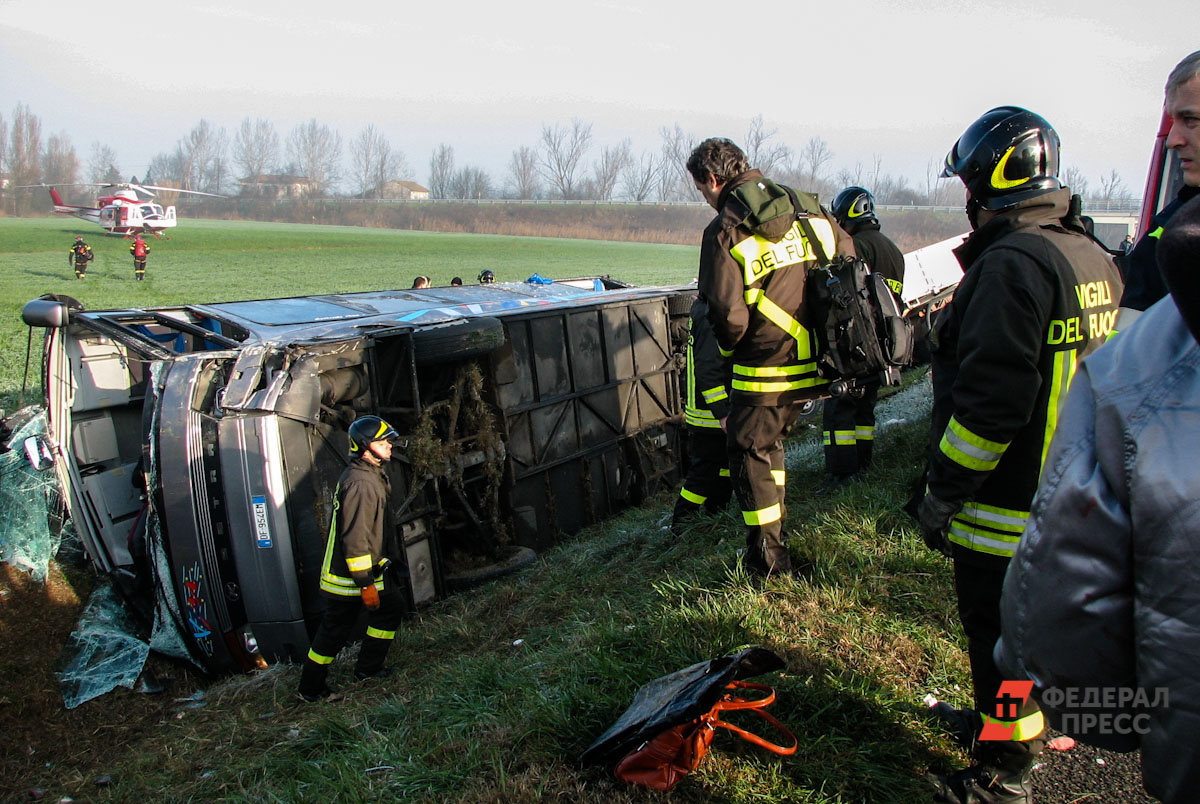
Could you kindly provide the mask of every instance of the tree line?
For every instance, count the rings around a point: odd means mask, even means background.
[[[342,134],[314,118],[295,126],[283,136],[269,119],[246,117],[233,132],[202,119],[170,149],[152,156],[144,176],[125,179],[112,146],[93,141],[86,161],[80,158],[66,131],[42,137],[41,122],[28,106],[18,103],[7,122],[0,113],[0,209],[17,216],[36,208],[32,191],[15,189],[27,185],[110,184],[131,181],[227,195],[239,195],[242,181],[266,175],[286,175],[305,180],[316,198],[379,198],[390,181],[414,180],[415,174],[405,155],[378,127],[369,123],[344,145]],[[659,147],[635,153],[629,138],[608,146],[595,143],[592,124],[574,117],[570,122],[543,123],[537,142],[514,147],[502,176],[493,176],[477,166],[458,163],[452,144],[438,144],[430,155],[426,182],[432,199],[481,199],[488,198],[674,202],[700,200],[684,162],[700,139],[678,125],[661,127]],[[843,186],[860,185],[872,191],[880,204],[952,206],[963,203],[961,184],[939,179],[941,159],[930,159],[920,186],[884,170],[882,156],[874,154],[870,163],[834,169],[834,151],[824,139],[814,136],[798,149],[784,143],[759,115],[753,119],[740,143],[752,164],[774,179],[831,199]],[[1097,193],[1088,194],[1089,182],[1078,169],[1069,166],[1063,173],[1064,183],[1091,200],[1118,201],[1130,198],[1116,170],[1100,178]]]

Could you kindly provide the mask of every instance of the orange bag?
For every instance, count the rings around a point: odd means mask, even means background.
[[[718,727],[732,731],[748,741],[781,755],[795,754],[798,743],[794,735],[773,716],[763,710],[775,701],[775,690],[769,686],[741,681],[734,681],[725,686],[728,691],[710,711],[690,722],[668,729],[628,754],[617,765],[614,772],[618,779],[637,785],[663,791],[671,790],[682,777],[697,767],[711,745]],[[749,710],[769,723],[791,742],[790,746],[778,745],[719,718],[721,711]],[[767,692],[763,698],[748,700],[733,693],[744,688]]]

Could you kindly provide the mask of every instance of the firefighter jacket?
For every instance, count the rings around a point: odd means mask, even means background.
[[[814,196],[797,192],[797,201],[804,208],[797,210],[788,192],[753,169],[730,180],[717,198],[717,214],[703,232],[698,287],[709,306],[708,316],[722,355],[731,359],[731,401],[742,405],[780,405],[820,397],[828,381],[818,375],[816,334],[805,306],[805,288],[808,271],[819,264],[818,250],[830,258],[836,253],[854,254],[851,240],[820,207]],[[810,241],[797,217],[802,217],[821,246],[817,250]]]
[[[1033,198],[996,214],[954,251],[966,272],[950,303],[938,317],[933,331],[933,403],[928,485],[933,496],[963,507],[950,523],[949,538],[955,558],[1001,569],[1013,553],[1026,524],[1042,466],[1064,397],[1079,360],[1100,346],[1114,325],[1122,285],[1112,257],[1083,233],[1063,226],[1070,194],[1064,189]]]
[[[1146,790],[1163,802],[1195,802],[1200,784],[1200,688],[1197,684],[1196,658],[1200,653],[1200,538],[1200,479],[1193,465],[1200,441],[1195,412],[1200,394],[1200,346],[1186,324],[1188,305],[1200,307],[1200,299],[1172,296],[1153,305],[1136,323],[1083,363],[1068,396],[1047,461],[1030,523],[1007,572],[1002,605],[1003,634],[995,656],[1010,678],[1033,678],[1040,688],[1104,694],[1072,703],[1064,697],[1040,696],[1054,726],[1089,743],[1121,752],[1140,749]],[[1124,730],[1088,728],[1080,723],[1081,712],[1122,725]]]
[[[1190,199],[1200,194],[1200,187],[1183,186],[1176,198],[1151,219],[1148,230],[1140,239],[1130,254],[1125,280],[1126,284],[1120,303],[1121,308],[1133,311],[1144,311],[1168,293],[1158,267],[1156,254],[1158,241],[1176,212]],[[1136,313],[1128,315],[1121,313],[1121,328],[1127,327],[1137,317]]]
[[[68,263],[78,266],[86,266],[86,263],[94,259],[94,252],[86,242],[78,241],[69,250]]]
[[[898,299],[902,298],[905,269],[904,256],[894,242],[880,231],[880,223],[876,220],[868,219],[860,222],[849,230],[858,256],[867,264],[873,273],[880,274]]]
[[[391,489],[389,479],[381,466],[374,466],[361,458],[355,458],[340,476],[334,495],[334,507],[321,574],[320,587],[323,592],[336,596],[359,597],[361,588],[373,583],[382,592],[384,585],[377,567],[385,552],[385,530],[388,526],[387,505]]]
[[[720,430],[720,420],[728,416],[729,408],[728,383],[728,363],[720,354],[712,328],[707,319],[708,304],[699,296],[692,304],[689,322],[689,333],[686,357],[686,381],[684,409],[686,423],[692,426]]]

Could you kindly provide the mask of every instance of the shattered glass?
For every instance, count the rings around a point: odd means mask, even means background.
[[[37,470],[30,464],[23,447],[24,439],[33,436],[43,436],[46,432],[47,419],[44,411],[27,408],[14,414],[10,421],[19,422],[8,444],[10,451],[0,454],[0,561],[27,570],[35,581],[44,582],[52,559],[59,549],[61,536],[57,527],[51,527],[51,519],[56,519],[61,506],[57,475],[52,468]]]
[[[109,584],[100,584],[93,592],[76,626],[59,657],[55,670],[61,685],[65,708],[72,709],[119,686],[133,688],[149,654],[150,645],[138,635],[137,628],[123,600]]]

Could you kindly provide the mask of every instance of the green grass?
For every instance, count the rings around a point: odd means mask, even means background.
[[[685,666],[757,643],[787,659],[787,670],[761,678],[779,691],[773,711],[801,742],[797,755],[781,760],[722,732],[701,767],[669,795],[676,802],[839,804],[928,802],[927,769],[948,770],[964,759],[928,721],[920,698],[929,691],[960,706],[970,702],[967,664],[958,629],[948,562],[927,551],[900,510],[923,453],[927,422],[915,421],[881,430],[874,467],[864,481],[820,498],[809,492],[820,484],[819,431],[798,428],[788,474],[788,518],[793,556],[812,559],[810,576],[753,582],[735,557],[745,538],[734,508],[675,539],[663,525],[674,499],[667,495],[585,532],[541,556],[530,570],[433,604],[401,626],[388,661],[401,671],[390,679],[351,686],[352,650],[335,660],[330,681],[349,693],[343,702],[306,705],[292,703],[299,672],[289,665],[215,683],[203,708],[179,708],[131,744],[112,748],[103,766],[112,784],[95,788],[87,774],[96,757],[61,757],[28,785],[94,801],[233,802],[434,802],[450,804],[654,802],[669,799],[619,784],[606,769],[578,767],[575,760],[624,710],[641,684]],[[188,221],[171,242],[156,242],[146,286],[135,284],[123,242],[91,236],[98,255],[95,277],[69,281],[65,254],[72,230],[57,221],[0,221],[0,269],[10,309],[45,291],[73,293],[94,307],[267,296],[408,285],[413,274],[472,277],[484,266],[508,276],[605,273],[646,283],[690,280],[697,250],[671,247]],[[24,360],[6,353],[4,388],[11,394],[10,361]],[[9,342],[21,333],[5,316]]]
[[[28,219],[0,218],[0,408],[15,408],[24,373],[28,329],[20,320],[21,307],[45,292],[73,296],[88,309],[155,306],[411,287],[414,276],[428,275],[434,285],[448,285],[455,275],[470,283],[486,268],[495,272],[499,281],[522,281],[535,272],[551,278],[604,273],[637,284],[670,284],[690,281],[697,269],[698,247],[560,239],[436,233],[348,227],[186,219],[166,239],[152,240],[145,282],[135,282],[128,240],[104,234],[99,228],[72,218],[60,217]],[[83,281],[77,281],[66,257],[75,234],[83,234],[97,255]],[[35,356],[30,383],[35,392],[26,394],[25,403],[36,401],[37,369]]]

